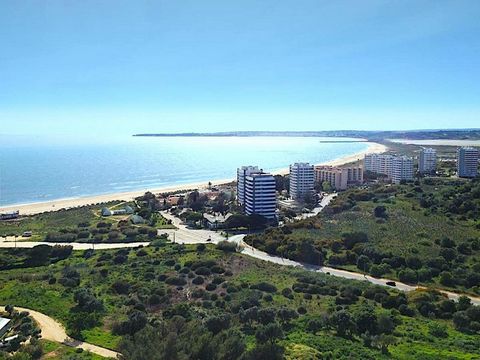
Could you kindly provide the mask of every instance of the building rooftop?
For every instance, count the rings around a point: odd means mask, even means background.
[[[9,324],[11,320],[6,318],[0,317],[0,330],[1,330]]]
[[[228,218],[232,216],[231,212],[225,215],[219,214],[212,214],[204,213],[203,216],[205,219],[212,223],[219,222],[217,223],[222,223],[226,221]]]

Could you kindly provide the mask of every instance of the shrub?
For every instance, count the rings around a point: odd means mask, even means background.
[[[237,248],[237,244],[233,242],[225,241],[220,241],[216,246],[216,248],[225,252],[236,252]]]
[[[204,283],[204,278],[202,276],[199,276],[195,277],[192,281],[193,284],[200,285]]]
[[[185,279],[177,277],[169,277],[167,278],[166,278],[165,282],[170,285],[182,286],[187,284],[187,282]]]
[[[292,291],[290,288],[284,288],[282,291],[282,295],[287,298],[292,299],[294,298]]]
[[[211,291],[212,291],[216,290],[217,286],[217,285],[213,283],[209,283],[206,287],[206,290]]]
[[[206,276],[211,275],[211,270],[209,268],[205,267],[200,267],[196,269],[195,272],[198,275],[202,275]]]
[[[112,284],[112,288],[117,294],[121,294],[125,295],[129,293],[131,286],[127,281],[123,280],[118,280]]]
[[[277,289],[274,285],[264,282],[260,282],[262,283],[255,284],[250,286],[251,289],[254,289],[262,291],[271,293],[275,293],[277,290]]]

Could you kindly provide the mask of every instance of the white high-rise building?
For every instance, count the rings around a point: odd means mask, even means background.
[[[478,170],[479,150],[475,148],[471,147],[462,147],[457,150],[457,173],[459,177],[472,178],[478,176]]]
[[[276,215],[276,185],[274,176],[268,173],[258,172],[245,176],[245,193],[244,200],[245,214],[248,215],[256,214],[261,215],[270,220],[275,219]]]
[[[423,174],[426,173],[431,173],[436,170],[437,160],[437,154],[435,149],[429,148],[423,148],[420,153],[419,160],[419,172]]]
[[[397,156],[393,158],[392,165],[392,183],[399,184],[402,180],[409,181],[413,180],[414,176],[414,163],[412,157],[402,156]]]
[[[256,166],[243,166],[237,169],[237,199],[238,203],[242,206],[244,206],[245,202],[245,177],[254,173],[259,173],[260,169]]]
[[[386,154],[366,154],[364,160],[364,170],[369,171],[374,173],[386,175],[388,178],[392,178],[392,166],[393,160],[395,156]]]
[[[395,183],[399,183],[403,180],[410,181],[408,180],[413,180],[413,159],[409,157],[384,154],[365,154],[364,167],[365,171],[370,171],[379,174],[385,175]]]
[[[290,184],[290,195],[292,199],[299,200],[303,200],[307,194],[312,194],[314,189],[315,175],[314,166],[307,163],[296,163],[291,165],[290,166],[290,174],[289,178]]]

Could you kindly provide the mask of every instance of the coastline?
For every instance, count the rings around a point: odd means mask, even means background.
[[[79,207],[88,205],[108,202],[113,201],[130,201],[137,197],[142,195],[147,191],[154,193],[170,192],[177,191],[184,191],[194,189],[206,189],[208,185],[205,181],[179,185],[171,185],[153,189],[144,189],[132,191],[98,195],[77,198],[59,199],[46,202],[31,203],[25,204],[9,205],[0,207],[0,212],[5,212],[19,210],[21,215],[32,215],[44,212],[54,211],[65,208]],[[368,142],[368,147],[366,150],[329,161],[315,165],[320,165],[339,166],[360,160],[366,153],[382,153],[387,151],[387,146],[378,143]],[[234,178],[227,179],[211,180],[212,186],[217,186],[234,181]],[[283,175],[288,174],[289,168],[284,168],[271,173]]]

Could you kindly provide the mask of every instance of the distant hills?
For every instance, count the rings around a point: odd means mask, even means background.
[[[410,139],[414,140],[431,139],[448,139],[475,140],[480,139],[480,129],[437,129],[433,130],[390,131],[372,131],[350,130],[316,131],[241,131],[223,132],[201,133],[152,133],[136,134],[132,136],[145,137],[250,137],[263,136],[276,137],[280,136],[285,137],[341,137],[364,138],[369,140],[400,139]]]

